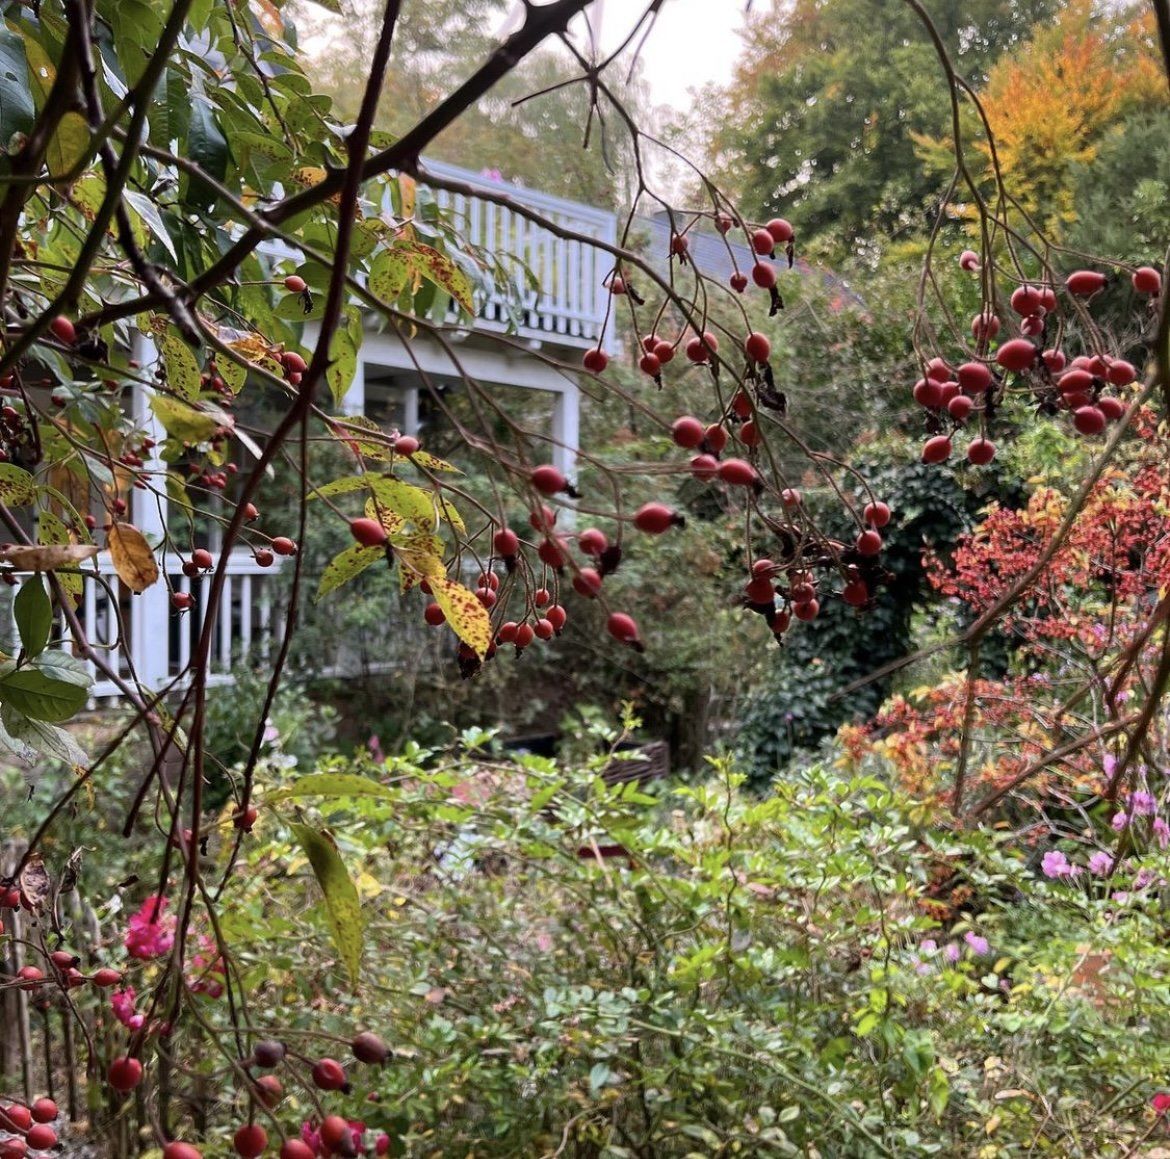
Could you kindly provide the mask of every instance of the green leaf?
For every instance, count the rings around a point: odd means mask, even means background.
[[[79,167],[89,152],[93,138],[88,122],[77,112],[69,111],[63,115],[46,151],[46,163],[51,176],[56,177],[68,175]]]
[[[15,135],[28,133],[35,122],[36,112],[30,81],[29,69],[23,39],[0,21],[0,152],[8,153]]]
[[[393,304],[402,292],[411,276],[411,268],[402,253],[391,250],[384,250],[374,259],[369,272],[367,285],[370,292],[386,303]]]
[[[315,599],[319,601],[332,592],[351,580],[380,559],[385,559],[385,550],[380,547],[365,547],[359,544],[354,544],[333,558],[323,572]]]
[[[222,181],[226,173],[229,155],[227,140],[217,124],[210,102],[204,93],[193,93],[187,139],[187,157],[201,168],[209,177]],[[197,177],[190,177],[186,184],[185,203],[194,208],[208,208],[214,203],[216,196],[214,189]]]
[[[153,201],[144,195],[130,189],[123,189],[123,198],[132,208],[150,232],[165,248],[173,260],[178,260],[173,241],[165,226],[161,214]]]
[[[199,396],[201,372],[194,353],[181,337],[174,327],[169,326],[160,341],[160,351],[165,365],[168,385],[172,391],[189,400],[194,400]]]
[[[355,342],[351,329],[339,327],[334,334],[329,347],[329,361],[326,371],[326,377],[335,405],[339,405],[347,394],[355,376],[358,363],[359,343]]]
[[[452,260],[430,246],[416,244],[409,253],[408,259],[412,267],[428,280],[452,296],[469,315],[476,315],[471,279]]]
[[[210,440],[223,425],[223,415],[217,416],[197,409],[177,400],[164,395],[155,394],[150,399],[150,408],[170,436],[186,444],[198,444]]]
[[[24,469],[8,463],[0,463],[0,501],[12,506],[28,506],[35,503],[37,496],[37,487],[33,476]]]
[[[435,496],[431,492],[388,476],[369,476],[371,490],[379,505],[424,530],[430,530],[436,522]]]
[[[312,796],[342,797],[367,796],[396,800],[396,794],[388,787],[374,780],[357,774],[335,773],[320,773],[302,776],[292,785],[267,795],[265,799],[267,803]]]
[[[12,705],[4,704],[0,706],[0,723],[11,739],[74,766],[83,766],[89,764],[89,757],[66,730],[54,725],[31,719],[18,711]]]
[[[52,546],[66,546],[72,544],[72,537],[68,526],[59,516],[49,511],[40,511],[37,517],[37,544]],[[84,582],[82,576],[68,572],[59,572],[57,576],[58,582],[66,593],[76,599],[81,596]],[[82,520],[63,496],[55,495],[56,500],[72,513],[80,527]]]
[[[88,668],[82,660],[64,651],[55,650],[42,653],[32,667],[54,680],[75,685],[88,690],[92,683],[92,677]]]
[[[0,701],[10,705],[33,720],[56,722],[68,720],[83,708],[88,698],[88,689],[75,683],[52,678],[36,668],[30,667],[16,670],[0,678]]]
[[[14,615],[23,650],[28,657],[36,657],[46,648],[53,624],[52,602],[40,575],[36,574],[23,581],[14,601]]]
[[[331,936],[353,985],[357,985],[363,944],[363,920],[356,888],[342,861],[332,838],[305,825],[292,823],[290,830],[308,858],[324,896]]]

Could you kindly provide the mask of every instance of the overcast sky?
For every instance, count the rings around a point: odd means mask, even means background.
[[[653,30],[642,52],[643,76],[650,86],[653,102],[685,110],[689,103],[688,89],[713,81],[725,81],[742,46],[738,33],[743,21],[744,0],[665,0]],[[646,6],[646,0],[595,0],[590,11],[594,27],[598,30],[603,51],[611,50],[622,42]]]

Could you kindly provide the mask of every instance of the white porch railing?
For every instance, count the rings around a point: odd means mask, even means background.
[[[189,578],[182,574],[182,557],[170,554],[161,562],[173,590],[191,593],[194,605],[182,614],[173,609],[162,581],[137,597],[120,585],[107,552],[95,557],[103,582],[86,578],[77,616],[91,645],[105,653],[107,665],[123,679],[156,691],[187,671],[210,608],[211,576]],[[273,645],[275,569],[260,568],[249,550],[230,553],[208,669],[208,684],[230,684],[233,664],[248,653],[263,661]],[[12,654],[17,646],[12,603],[17,587],[8,587],[0,605],[0,647]],[[116,683],[90,663],[95,682],[91,694],[95,700],[122,695]],[[62,614],[55,631],[53,646],[71,652],[74,638]]]
[[[435,198],[469,244],[499,258],[512,283],[511,300],[520,307],[519,334],[584,347],[601,342],[609,294],[602,281],[613,265],[610,255],[578,240],[565,240],[512,209],[481,199],[436,189]],[[612,212],[492,179],[456,166],[425,160],[424,168],[435,175],[504,196],[564,229],[612,245],[616,242],[616,216]],[[487,299],[480,317],[491,329],[505,329],[513,318],[508,306],[509,294],[502,289]],[[530,288],[528,273],[535,279],[536,288]]]

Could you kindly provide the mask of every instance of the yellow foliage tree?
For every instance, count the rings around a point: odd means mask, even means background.
[[[1148,9],[1136,18],[1121,21],[1094,8],[1090,0],[1075,0],[1053,25],[1041,30],[1029,44],[997,63],[980,98],[994,139],[997,158],[1009,191],[1040,227],[1057,236],[1074,219],[1072,175],[1074,167],[1092,162],[1103,133],[1135,110],[1166,99],[1154,38],[1153,18]],[[985,141],[982,146],[990,161],[991,148]]]

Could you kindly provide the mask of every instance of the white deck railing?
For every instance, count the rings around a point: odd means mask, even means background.
[[[518,331],[523,336],[556,340],[572,345],[587,346],[601,341],[609,295],[603,281],[614,262],[607,253],[579,240],[565,240],[511,208],[459,193],[435,190],[435,198],[470,246],[483,250],[500,261],[512,286],[508,291],[502,287],[485,302],[480,317],[492,328],[506,328],[514,316],[508,307],[509,298],[519,311]],[[616,217],[612,212],[496,180],[450,165],[426,160],[425,169],[435,175],[504,196],[564,229],[613,246],[616,240]],[[528,273],[535,280],[536,288],[530,288]]]
[[[169,594],[162,581],[141,595],[133,595],[119,584],[109,555],[103,551],[94,559],[103,582],[87,578],[76,614],[90,644],[105,654],[107,664],[125,681],[156,691],[183,675],[188,669],[210,607],[211,576],[189,578],[182,574],[182,557],[168,554],[162,564],[172,589],[193,595],[193,607],[180,614],[171,607]],[[230,683],[233,664],[246,654],[262,660],[268,656],[273,638],[275,569],[261,569],[248,550],[230,553],[208,670],[210,684]],[[0,606],[0,647],[12,654],[17,646],[13,609],[14,587],[10,587]],[[91,694],[95,700],[122,695],[117,683],[89,664],[95,682]],[[52,646],[73,652],[73,637],[64,616],[60,615]]]

